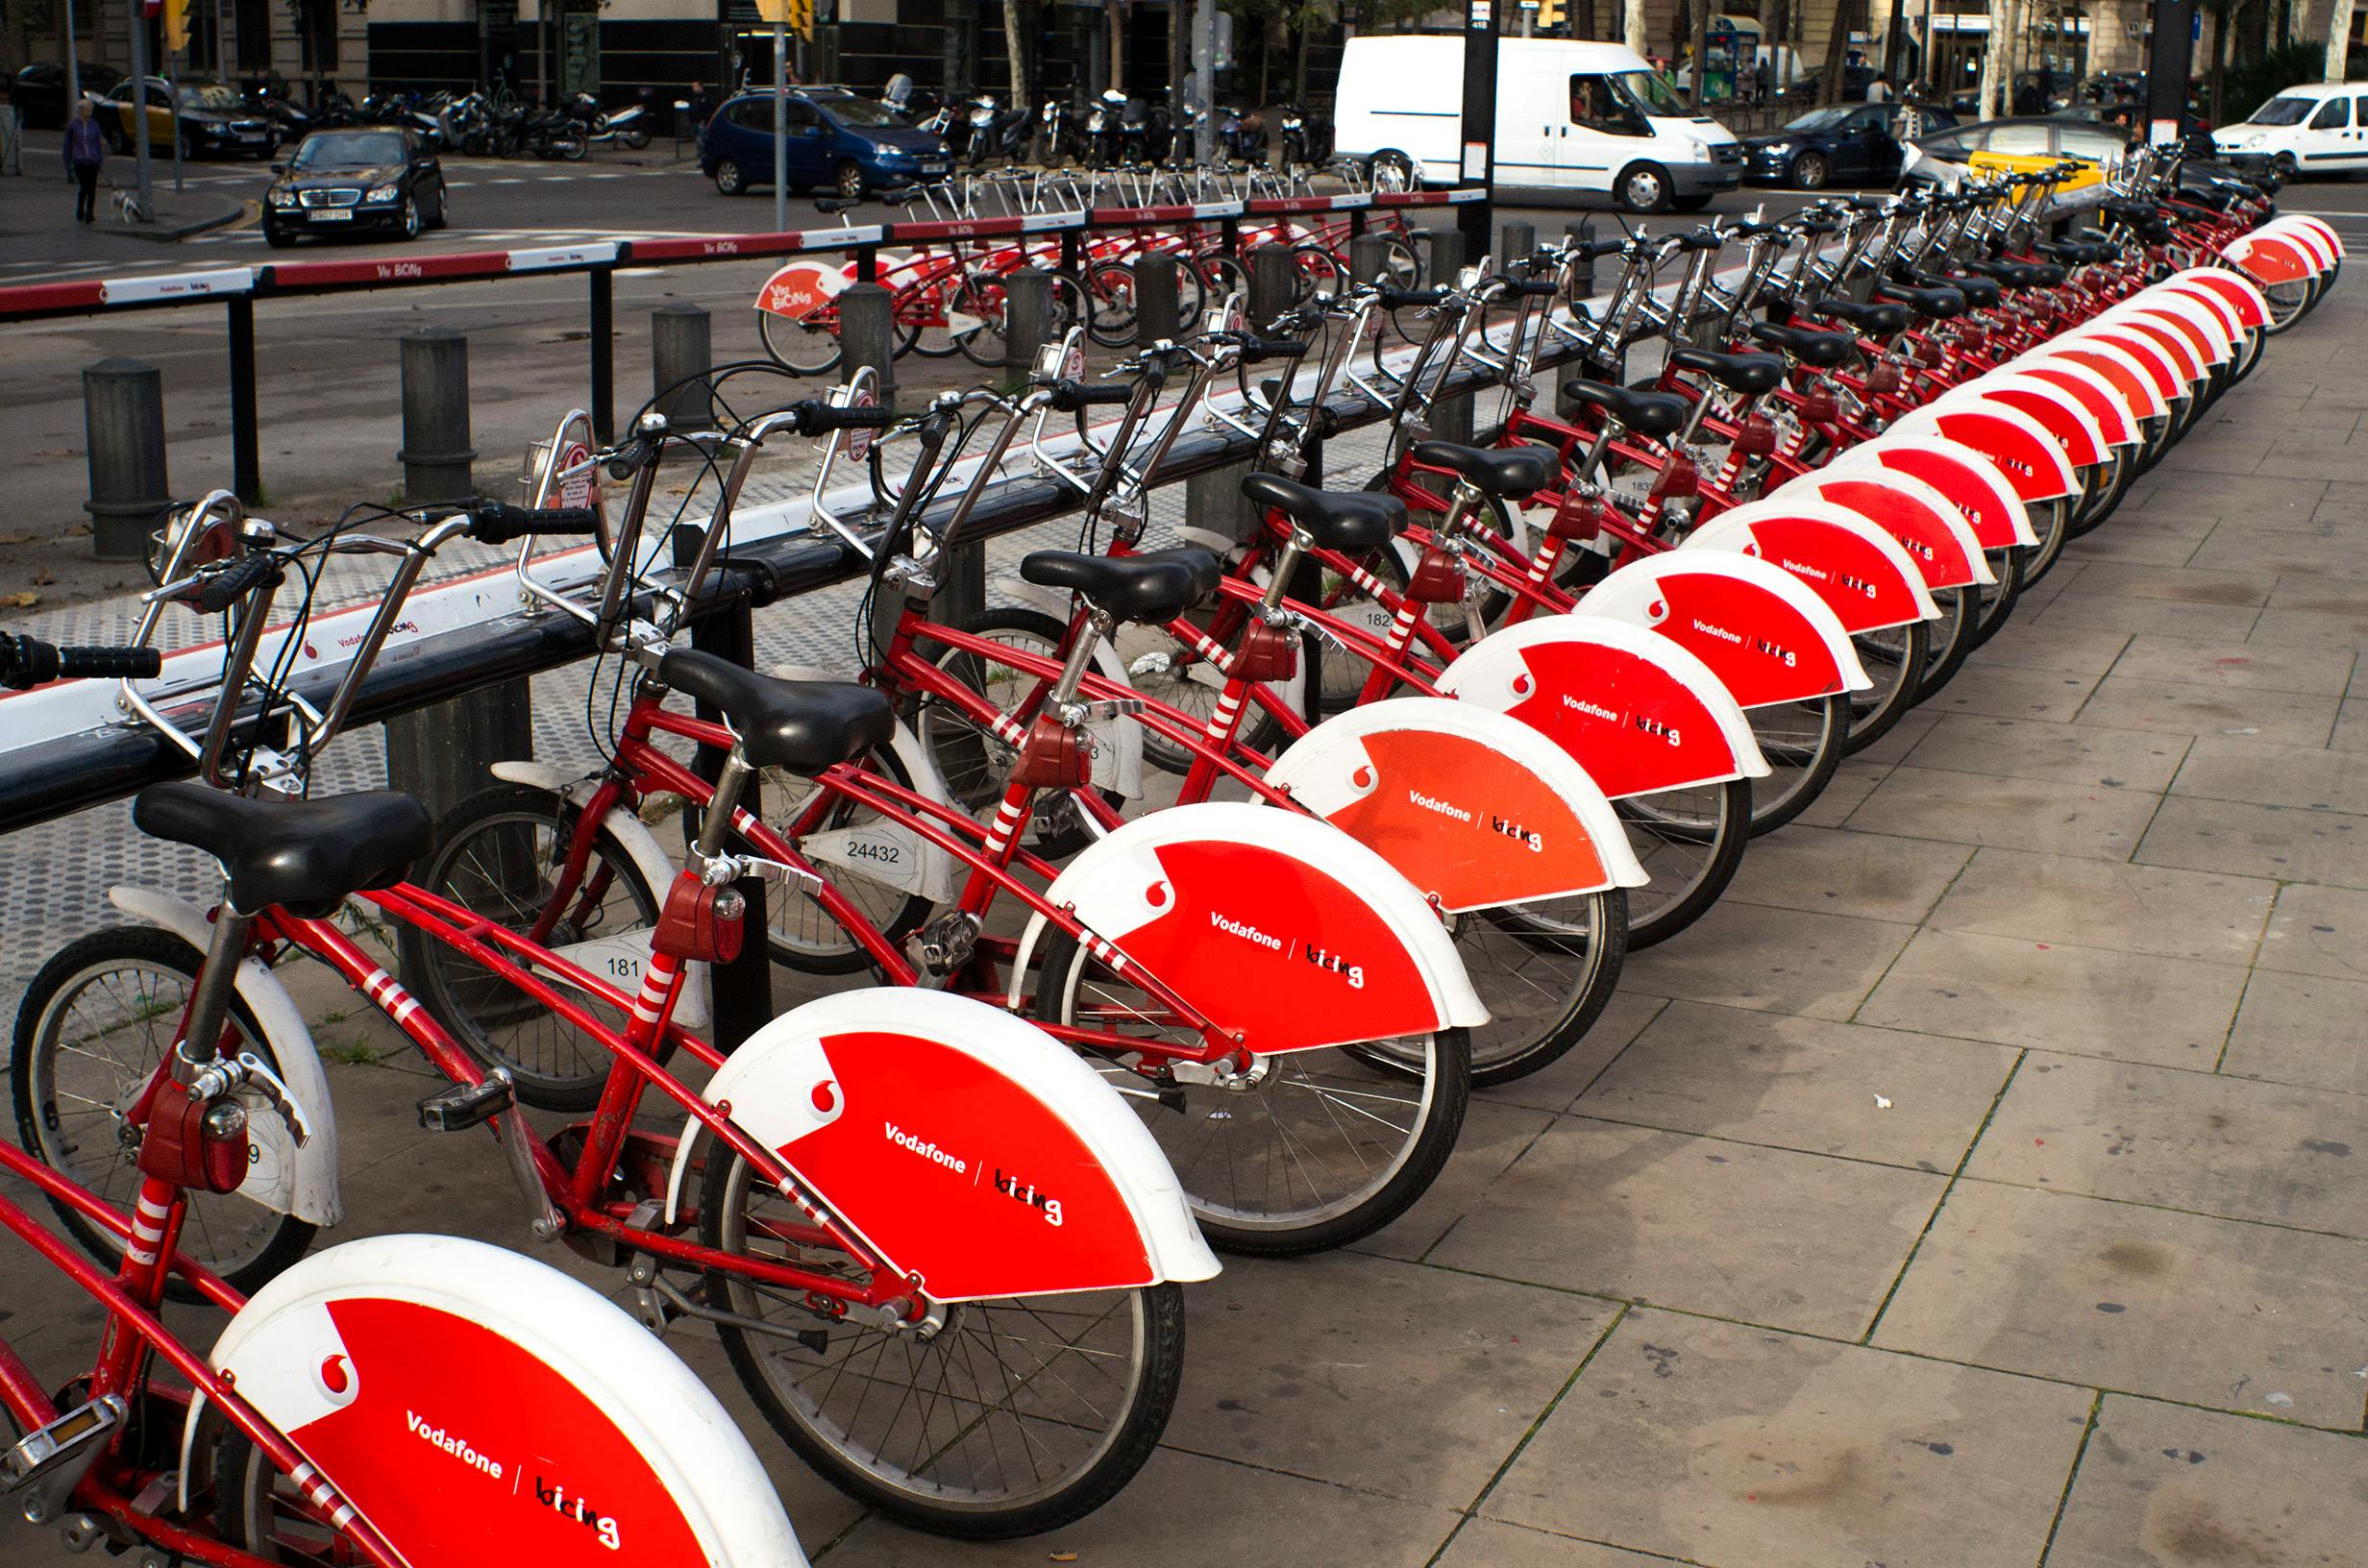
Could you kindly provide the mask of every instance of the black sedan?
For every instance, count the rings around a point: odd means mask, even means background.
[[[446,184],[435,152],[417,132],[398,127],[368,127],[316,132],[307,135],[288,163],[274,165],[276,177],[265,193],[261,223],[266,241],[276,248],[292,244],[297,236],[374,231],[411,239],[427,228],[442,228],[448,220]]]
[[[39,62],[26,66],[15,74],[9,100],[28,129],[62,127],[68,111],[68,73],[63,62]],[[83,61],[79,66],[79,87],[86,94],[105,94],[123,79],[122,71]]]
[[[1956,124],[1955,117],[1944,110],[1896,103],[1823,107],[1801,114],[1779,131],[1744,139],[1745,178],[1751,183],[1816,189],[1834,184],[1890,185],[1901,173],[1905,152],[1898,133],[1905,128],[1912,137]]]

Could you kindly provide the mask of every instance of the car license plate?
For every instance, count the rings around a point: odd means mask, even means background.
[[[928,160],[923,162],[919,165],[921,172],[930,174],[942,174],[948,172],[949,165],[946,161],[938,160]]]
[[[355,214],[349,209],[316,209],[308,214],[312,221],[327,222],[351,222]]]

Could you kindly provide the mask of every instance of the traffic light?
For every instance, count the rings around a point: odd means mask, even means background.
[[[768,24],[783,24],[800,36],[810,37],[813,31],[814,13],[814,0],[756,0],[760,18]]]
[[[185,52],[188,45],[188,0],[162,0],[162,47],[168,53]]]

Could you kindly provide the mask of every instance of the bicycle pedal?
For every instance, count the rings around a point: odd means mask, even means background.
[[[514,1109],[514,1094],[511,1083],[505,1076],[491,1076],[475,1085],[456,1084],[417,1102],[418,1124],[432,1133],[447,1133],[478,1127]]]
[[[66,1411],[0,1453],[0,1494],[35,1487],[19,1510],[27,1523],[44,1524],[65,1501],[84,1469],[96,1458],[108,1435],[121,1426],[129,1408],[119,1396],[108,1395]]]

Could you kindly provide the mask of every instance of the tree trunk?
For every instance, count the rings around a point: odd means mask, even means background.
[[[1649,40],[1644,0],[1625,0],[1623,17],[1623,41],[1629,49],[1640,55],[1647,51]]]
[[[2012,0],[1988,0],[1986,14],[1989,28],[1983,58],[1978,92],[1978,118],[1998,118],[1998,105],[2005,89],[2010,81],[2010,72],[2006,69],[2010,36],[2014,14]]]
[[[2232,16],[2228,12],[2223,12],[2213,16],[2213,39],[2209,80],[2208,117],[2216,128],[2223,122],[2224,92],[2228,52],[2228,36],[2231,28]]]
[[[2347,80],[2349,43],[2354,9],[2353,0],[2333,0],[2326,49],[2324,77],[2327,82],[2337,83]]]
[[[1123,70],[1124,49],[1123,12],[1121,0],[1103,0],[1108,21],[1109,48],[1109,85],[1114,89],[1124,92]]]
[[[1840,104],[1845,82],[1850,33],[1858,11],[1859,0],[1838,0],[1833,21],[1820,83],[1819,101],[1822,105]]]
[[[1770,97],[1780,97],[1785,89],[1786,64],[1792,57],[1788,47],[1792,16],[1792,0],[1773,0],[1767,12],[1769,25],[1763,37],[1762,47],[1769,59],[1768,89]]]
[[[1008,57],[1008,69],[1011,108],[1024,112],[1030,107],[1029,86],[1022,10],[1025,0],[1003,0],[1004,34]]]
[[[1304,106],[1307,98],[1307,85],[1309,62],[1310,39],[1315,28],[1313,17],[1303,15],[1300,24],[1295,30],[1295,50],[1293,101]]]

